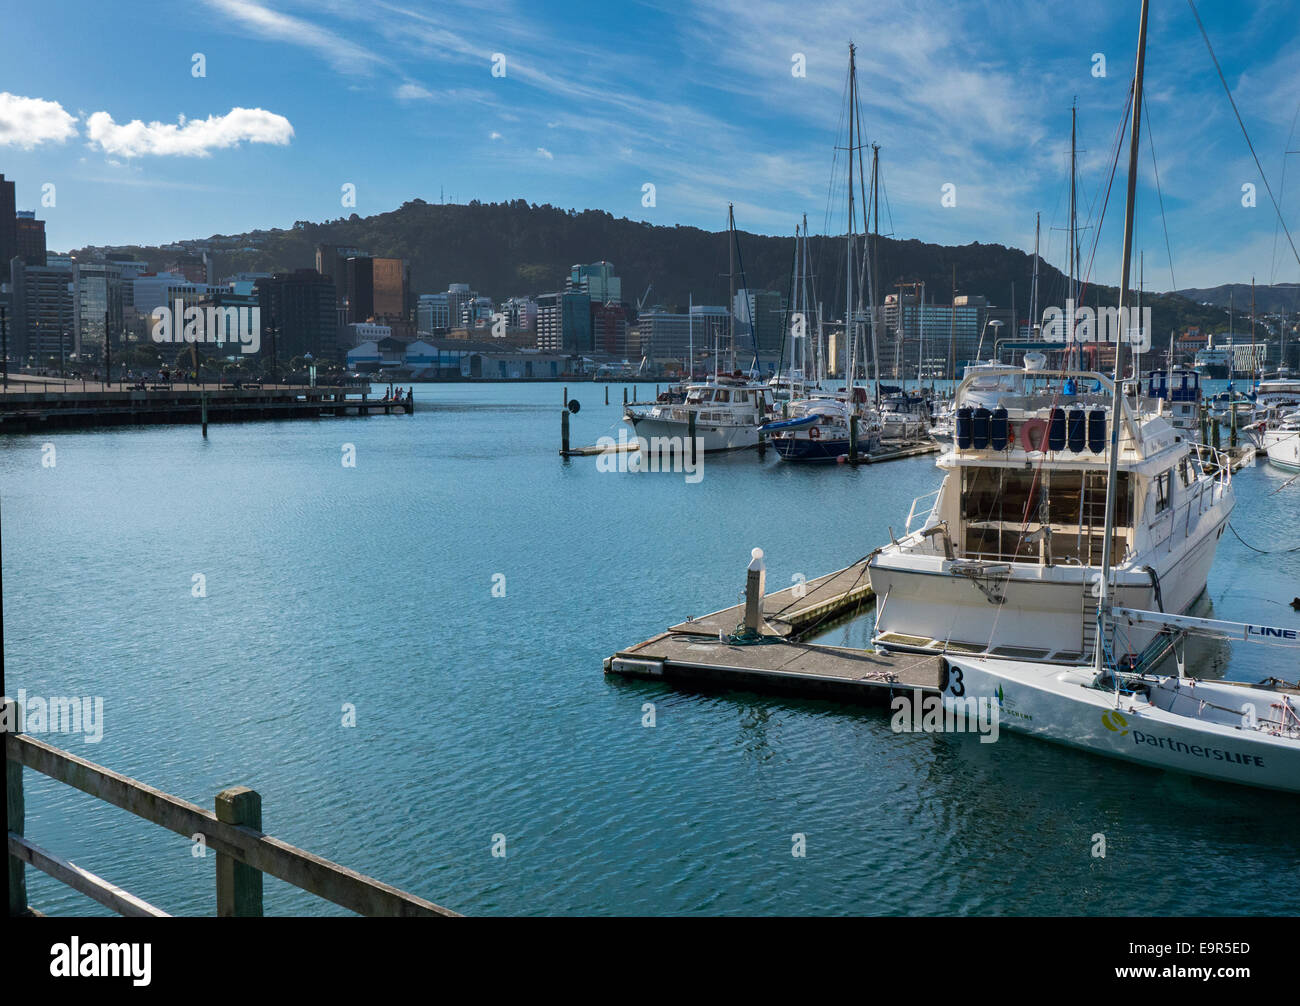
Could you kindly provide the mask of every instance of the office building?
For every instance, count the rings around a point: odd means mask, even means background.
[[[24,260],[25,264],[32,266],[47,266],[47,256],[45,222],[36,218],[34,211],[17,211],[15,222],[15,239],[16,255]]]
[[[333,281],[312,269],[300,269],[290,273],[277,273],[268,279],[258,279],[255,284],[264,333],[261,342],[261,353],[264,358],[273,355],[282,369],[293,359],[310,353],[314,359],[337,358],[342,356],[336,310],[336,296]]]

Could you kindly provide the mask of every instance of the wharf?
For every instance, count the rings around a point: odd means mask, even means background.
[[[829,698],[860,704],[886,704],[898,691],[940,692],[944,670],[940,656],[902,653],[885,653],[802,641],[806,633],[855,614],[874,603],[865,558],[844,569],[763,597],[764,630],[761,640],[741,642],[733,635],[744,615],[741,604],[674,625],[662,633],[612,655],[604,661],[605,673],[629,678],[658,680],[693,689],[731,688],[793,696]]]
[[[115,425],[190,424],[331,416],[407,413],[410,408],[405,400],[372,398],[369,384],[334,387],[253,384],[235,388],[231,384],[151,386],[143,390],[114,386],[15,384],[11,381],[9,389],[0,393],[0,433],[22,433]]]

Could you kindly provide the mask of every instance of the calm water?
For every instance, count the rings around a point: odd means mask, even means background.
[[[706,696],[603,678],[601,659],[673,622],[735,601],[753,545],[768,551],[770,589],[847,565],[903,527],[911,500],[939,485],[932,457],[861,469],[803,469],[753,455],[706,460],[702,482],[688,486],[680,474],[598,473],[594,459],[558,459],[559,385],[417,386],[417,416],[215,426],[205,442],[194,427],[57,434],[57,466],[41,466],[43,436],[0,438],[6,678],[10,694],[103,696],[103,742],[50,738],[87,757],[207,807],[221,788],[245,783],[262,793],[267,832],[468,914],[875,913],[1297,913],[1294,879],[1300,800],[1130,767],[1008,734],[991,746],[962,737],[890,733],[887,712],[738,694]],[[215,857],[194,858],[188,841],[27,771],[28,835],[174,914],[212,913]],[[1300,552],[1260,556],[1225,534],[1208,593],[1217,615],[1300,626],[1287,601],[1300,592]],[[1264,465],[1238,475],[1237,531],[1264,550],[1300,546],[1300,483],[1272,496],[1286,476]],[[1199,670],[1245,680],[1299,671],[1283,650],[1202,645]],[[604,406],[602,385],[570,386],[584,408],[572,421],[575,444],[617,429],[620,405]],[[51,914],[102,913],[98,906],[29,869],[30,901]],[[267,878],[267,914],[332,914],[340,910]],[[862,645],[870,626],[865,620],[830,630],[827,640]],[[1107,835],[1106,859],[1089,856],[1095,832]],[[792,834],[806,834],[807,858],[791,857]],[[643,703],[657,706],[657,727],[641,726]],[[356,468],[340,464],[344,443],[356,445]],[[344,703],[356,706],[356,727],[340,726]],[[490,855],[495,834],[506,835],[506,859]],[[194,574],[205,575],[207,597],[190,595]],[[505,597],[493,597],[494,575],[505,575]]]

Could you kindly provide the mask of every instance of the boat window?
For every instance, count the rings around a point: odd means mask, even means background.
[[[735,392],[734,401],[740,403],[748,402],[749,398],[749,391],[739,390]]]
[[[720,390],[716,391],[714,400],[721,402],[728,402],[730,399],[730,391],[721,388]]]
[[[1156,497],[1155,513],[1159,514],[1170,508],[1171,500],[1172,469],[1158,476],[1155,481]]]
[[[963,469],[962,516],[966,521],[1012,523],[1020,525],[1037,525],[1040,519],[1040,505],[1046,496],[1048,524],[1058,527],[1075,527],[1100,530],[1105,524],[1106,476],[1105,472],[1083,471],[972,467]],[[1132,484],[1129,472],[1118,472],[1114,525],[1118,528],[1130,527],[1132,523]]]

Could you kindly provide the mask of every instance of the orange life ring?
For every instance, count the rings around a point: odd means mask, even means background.
[[[819,429],[815,424],[809,428],[809,438],[815,440],[820,439],[820,433]]]
[[[1050,425],[1048,421],[1040,419],[1030,419],[1022,423],[1018,431],[1021,444],[1025,452],[1045,451],[1047,448]]]

